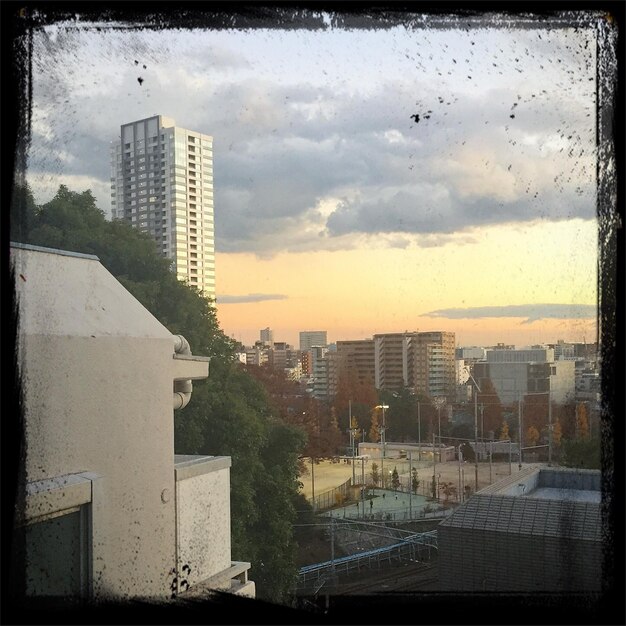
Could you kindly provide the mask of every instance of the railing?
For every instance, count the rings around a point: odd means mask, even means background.
[[[352,479],[348,479],[343,483],[336,487],[326,491],[316,496],[312,502],[313,510],[316,511],[324,510],[341,505],[349,499],[349,491],[352,483]]]
[[[331,560],[302,567],[299,571],[297,588],[302,589],[314,583],[323,583],[329,573],[335,574],[348,572],[365,566],[370,567],[374,564],[379,567],[382,560],[400,559],[422,560],[425,550],[430,559],[430,548],[438,549],[437,536],[437,530],[419,533],[405,537],[399,542],[392,545],[346,556]]]

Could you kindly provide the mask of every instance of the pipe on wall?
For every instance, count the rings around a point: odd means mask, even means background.
[[[193,389],[191,379],[184,380],[174,380],[173,405],[174,410],[178,410],[183,408],[189,403]],[[181,335],[174,335],[174,350],[176,354],[187,355],[191,355],[191,350],[188,341]]]

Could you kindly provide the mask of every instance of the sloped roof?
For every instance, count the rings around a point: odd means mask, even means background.
[[[105,269],[96,256],[80,254],[20,244],[11,244],[11,261],[15,272],[16,290],[19,306],[19,330],[21,335],[35,335],[39,334],[63,336],[102,337],[171,338],[171,333]]]
[[[439,525],[448,528],[458,528],[536,536],[561,537],[580,540],[601,541],[602,535],[602,525],[599,505],[595,503],[563,500],[543,500],[503,495],[476,494]]]

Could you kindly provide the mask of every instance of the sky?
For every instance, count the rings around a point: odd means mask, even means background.
[[[407,16],[399,26],[372,21],[369,28],[347,28],[322,15],[322,28],[177,29],[133,30],[126,24],[60,23],[37,32],[34,41],[32,133],[27,176],[38,202],[48,202],[62,183],[75,191],[92,190],[101,209],[110,216],[110,147],[123,123],[159,114],[173,118],[178,126],[213,135],[217,313],[224,332],[247,345],[258,339],[260,329],[272,327],[275,340],[298,345],[299,330],[327,330],[329,341],[366,338],[381,332],[444,330],[455,332],[458,346],[596,340],[598,225],[596,217],[596,39],[592,28],[525,28],[493,18],[468,29]]]

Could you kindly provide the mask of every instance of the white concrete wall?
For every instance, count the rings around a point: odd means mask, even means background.
[[[174,365],[172,335],[95,260],[19,249],[14,254],[20,303],[20,358],[25,405],[27,447],[25,463],[26,480],[32,482],[72,473],[92,472],[101,476],[93,483],[91,560],[94,595],[137,596],[168,598],[175,559],[175,499],[172,398]]]
[[[230,472],[229,467],[177,481],[178,537],[178,569],[191,586],[218,574],[231,566],[230,503]],[[191,569],[187,575],[183,572],[183,565],[188,565]]]
[[[552,401],[562,403],[569,399],[573,399],[575,395],[575,361],[561,360],[563,361],[557,361],[551,365],[556,368],[556,375],[551,375],[550,379],[551,395]]]

